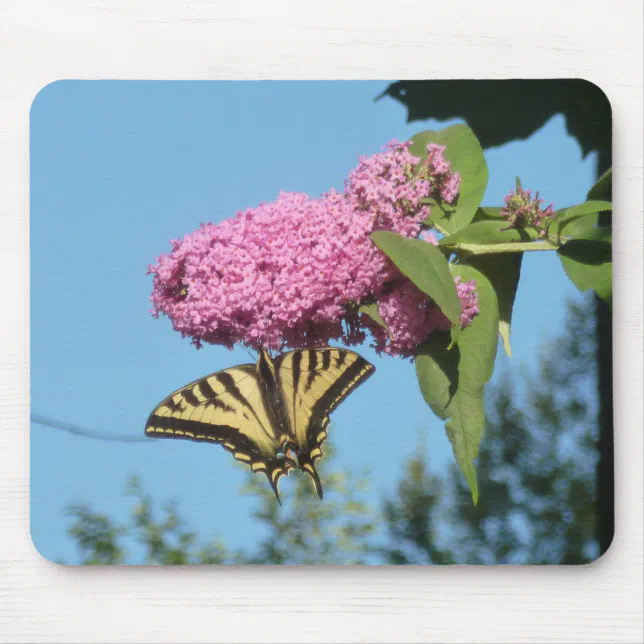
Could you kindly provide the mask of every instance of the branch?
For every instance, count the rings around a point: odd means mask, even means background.
[[[36,414],[31,414],[31,421],[40,425],[62,430],[74,435],[92,439],[109,441],[114,442],[134,443],[145,442],[150,444],[153,442],[144,436],[129,437],[118,434],[98,432],[76,425],[48,417],[41,416]]]

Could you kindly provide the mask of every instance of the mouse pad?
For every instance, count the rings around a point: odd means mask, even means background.
[[[582,564],[596,560],[610,545],[613,533],[613,464],[611,308],[611,112],[603,91],[587,81],[575,80],[263,82],[57,81],[42,88],[31,105],[31,537],[45,559],[68,565],[151,564]]]

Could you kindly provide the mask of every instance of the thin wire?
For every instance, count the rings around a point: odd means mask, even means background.
[[[135,443],[144,442],[152,445],[154,441],[144,436],[129,437],[118,434],[99,432],[49,417],[41,416],[37,414],[31,414],[30,418],[32,422],[40,425],[62,430],[74,435],[92,439],[126,443]]]

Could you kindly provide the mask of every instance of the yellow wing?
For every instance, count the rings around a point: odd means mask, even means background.
[[[277,436],[263,401],[254,365],[247,364],[220,371],[195,381],[171,394],[154,409],[146,423],[145,432],[149,437],[183,439],[202,442],[219,443],[238,460],[247,464],[255,472],[264,472],[279,502],[278,480],[294,466],[291,461],[278,454],[287,439],[285,435]]]
[[[276,361],[283,396],[295,438],[299,467],[311,477],[319,497],[322,498],[322,488],[314,463],[322,454],[321,445],[327,436],[327,428],[330,421],[329,414],[357,387],[375,371],[375,367],[355,352],[336,348],[325,348],[292,351],[279,356]]]

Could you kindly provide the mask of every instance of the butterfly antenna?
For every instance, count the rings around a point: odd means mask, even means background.
[[[244,348],[254,362],[258,361],[257,360],[257,356],[254,356],[250,350],[249,351],[248,347],[244,346],[243,348]]]

